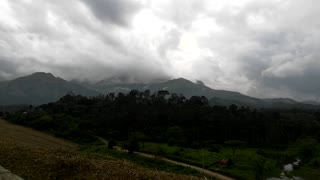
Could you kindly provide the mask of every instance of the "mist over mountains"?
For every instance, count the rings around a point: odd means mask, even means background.
[[[125,82],[126,79],[108,79],[94,83],[74,81],[67,81],[61,78],[55,76],[50,73],[37,72],[33,74],[15,79],[10,81],[4,81],[0,82],[0,105],[28,104],[37,105],[56,101],[63,96],[69,93],[77,95],[78,94],[85,96],[95,96],[101,94],[107,94],[112,92],[117,93],[127,93],[133,90],[145,91],[149,89],[151,93],[155,93],[161,90],[165,90],[171,93],[180,94],[184,95],[187,99],[193,96],[205,96],[209,100],[209,104],[214,105],[223,105],[227,106],[233,104],[241,106],[246,106],[260,108],[313,108],[320,104],[316,102],[305,102],[301,103],[291,99],[286,98],[262,99],[252,97],[244,95],[238,92],[211,89],[205,85],[202,81],[198,81],[195,83],[183,78],[181,78],[170,80],[165,80],[149,83],[133,83]]]

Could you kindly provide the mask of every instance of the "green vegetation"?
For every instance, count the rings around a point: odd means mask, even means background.
[[[276,175],[280,174],[280,169],[278,169],[276,165],[276,161],[271,158],[265,157],[256,152],[261,150],[253,148],[245,148],[239,149],[237,153],[234,156],[232,148],[222,148],[219,153],[209,151],[206,149],[198,149],[184,148],[176,146],[170,146],[166,144],[150,143],[145,143],[145,147],[140,150],[147,153],[155,154],[155,149],[160,148],[163,150],[162,156],[179,161],[192,164],[201,167],[204,165],[205,169],[216,171],[225,174],[229,175],[238,179],[252,180],[257,179],[256,176],[263,177],[269,176]],[[229,167],[224,167],[217,162],[224,159],[230,159],[233,161],[233,165]],[[264,152],[273,152],[266,149]]]
[[[319,179],[320,175],[320,143],[315,139],[308,137],[307,138],[303,138],[298,140],[295,144],[292,145],[292,150],[302,161],[303,166],[296,169],[293,173],[293,175],[304,177],[306,179],[311,179],[311,180],[315,179]]]
[[[227,140],[229,141],[225,141],[224,144],[232,148],[233,153],[233,157],[235,155],[236,149],[238,149],[242,147],[246,144],[246,142],[238,140]]]
[[[223,173],[239,179],[253,180],[256,179],[264,179],[268,177],[275,177],[279,176],[283,165],[293,161],[297,158],[301,158],[304,165],[293,172],[288,174],[303,177],[307,179],[317,179],[314,177],[319,177],[320,173],[320,154],[318,150],[320,145],[316,140],[310,138],[300,139],[294,144],[287,148],[282,147],[266,148],[239,148],[234,156],[232,147],[225,147],[221,149],[219,153],[210,151],[206,149],[197,149],[185,148],[177,146],[170,146],[166,144],[152,143],[145,143],[145,147],[140,150],[144,152],[154,154],[158,152],[154,150],[161,148],[162,152],[161,156],[171,159],[192,164],[201,167],[204,165],[205,169],[211,170]],[[223,167],[216,162],[223,159],[230,159],[233,161],[233,165],[229,167]],[[307,155],[308,158],[304,157]]]
[[[318,180],[320,176],[320,169],[318,168],[311,167],[309,166],[304,166],[300,168],[293,171],[292,175],[302,177],[307,180]]]
[[[133,133],[137,141],[146,141],[166,143],[192,148],[209,148],[210,145],[213,151],[219,151],[218,146],[212,146],[221,144],[227,141],[234,145],[234,149],[236,152],[237,143],[243,144],[243,142],[250,146],[289,144],[304,136],[309,136],[316,139],[320,137],[318,132],[320,131],[320,113],[316,110],[260,110],[232,105],[228,107],[218,106],[208,106],[208,100],[203,96],[193,96],[188,100],[182,95],[171,94],[167,91],[160,91],[151,95],[149,91],[141,92],[133,90],[126,94],[120,93],[116,95],[112,93],[89,98],[70,94],[63,97],[57,102],[43,105],[15,113],[9,114],[7,118],[12,122],[48,132],[71,140],[80,142],[85,140],[89,141],[92,135],[102,136],[108,139],[112,138],[116,140],[127,140]],[[236,142],[229,140],[238,140]]]
[[[98,136],[111,140],[110,148],[117,143],[132,153],[136,151],[142,151],[203,167],[207,169],[221,172],[239,179],[265,179],[266,177],[279,175],[283,165],[292,162],[297,158],[301,158],[302,166],[299,171],[303,172],[303,168],[319,169],[320,111],[315,109],[276,109],[260,110],[232,105],[227,107],[221,106],[210,106],[205,96],[193,96],[188,99],[182,95],[172,94],[170,95],[168,91],[162,90],[150,95],[150,91],[141,92],[133,90],[126,94],[120,93],[116,95],[112,93],[91,98],[70,94],[62,97],[59,101],[35,107],[31,107],[26,111],[22,111],[5,115],[12,122],[40,130],[77,142],[86,143],[94,141],[93,137]],[[93,149],[85,151],[96,152],[111,155],[113,152],[101,147]],[[163,169],[168,165],[162,165],[157,162],[151,167]],[[112,154],[115,156],[128,159],[135,156]],[[143,163],[145,167],[154,162],[148,161]],[[139,162],[139,158],[130,160]]]
[[[108,149],[105,145],[88,145],[86,146],[82,146],[81,149],[82,152],[92,154],[99,155],[103,157],[109,157],[117,159],[125,159],[135,164],[137,164],[146,168],[154,170],[158,170],[163,171],[179,174],[191,175],[196,176],[203,176],[202,174],[197,171],[192,169],[170,164],[156,159],[152,159],[143,157],[133,154],[129,154],[125,152],[121,152],[116,150],[112,150]]]

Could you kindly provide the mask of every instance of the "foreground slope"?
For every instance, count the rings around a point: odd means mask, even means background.
[[[0,140],[4,140],[12,142],[23,145],[44,148],[58,148],[66,150],[74,150],[78,149],[78,145],[76,144],[62,139],[56,138],[52,136],[32,129],[12,124],[6,121],[0,119]]]
[[[60,139],[56,138],[46,134],[35,131],[31,129],[11,124],[0,119],[0,164],[14,173],[25,179],[110,179],[182,179],[199,179],[191,176],[179,175],[164,172],[151,170],[143,168],[124,160],[120,160],[110,157],[102,157],[95,155],[81,153],[77,150],[79,145]]]

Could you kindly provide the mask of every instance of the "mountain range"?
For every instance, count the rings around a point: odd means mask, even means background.
[[[238,92],[212,89],[200,81],[194,82],[181,78],[166,81],[149,83],[127,83],[108,79],[95,83],[85,83],[77,81],[67,81],[61,78],[55,76],[50,73],[37,72],[33,74],[15,79],[10,81],[4,81],[0,82],[0,105],[29,104],[37,105],[52,102],[57,100],[68,93],[79,94],[86,96],[92,96],[100,94],[106,94],[112,92],[116,93],[121,92],[126,93],[133,89],[141,91],[149,90],[153,93],[162,90],[166,90],[172,93],[181,94],[188,98],[192,96],[204,96],[208,98],[211,105],[227,105],[235,104],[241,106],[247,106],[259,108],[317,108],[320,103],[314,102],[298,102],[288,98],[260,99],[244,95]]]

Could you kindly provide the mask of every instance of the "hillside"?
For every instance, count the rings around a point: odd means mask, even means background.
[[[52,136],[32,129],[12,124],[6,121],[0,119],[0,139],[8,141],[17,143],[18,144],[29,146],[33,146],[43,148],[58,148],[68,150],[75,150],[79,148],[78,145],[65,140],[56,138]]]
[[[25,179],[158,179],[199,179],[191,176],[179,175],[165,172],[146,169],[130,162],[123,160],[116,159],[112,157],[103,157],[92,154],[83,154],[78,151],[78,145],[51,136],[31,129],[11,124],[0,119],[0,162],[2,166],[14,173]]]
[[[49,73],[45,73],[39,72],[40,73],[35,73],[28,76],[18,78],[11,81],[0,82],[0,105],[27,104],[32,104],[36,105],[50,102],[58,100],[61,97],[65,95],[70,92],[76,94],[80,94],[88,96],[95,95],[99,93],[89,89],[69,82],[57,77],[56,77]]]

